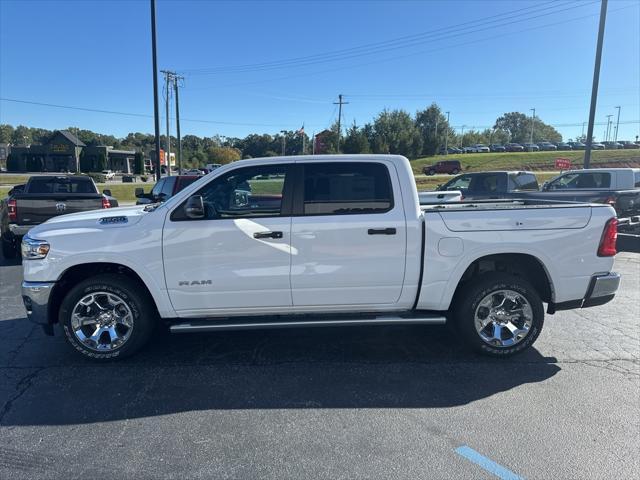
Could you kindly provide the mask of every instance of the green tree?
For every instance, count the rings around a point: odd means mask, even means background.
[[[209,163],[227,164],[241,159],[241,151],[235,148],[229,147],[211,146],[207,151],[207,156]]]
[[[422,137],[422,155],[433,155],[444,147],[447,133],[450,141],[454,137],[455,133],[451,128],[448,123],[437,104],[432,103],[426,110],[416,112],[416,125],[420,132]]]
[[[343,153],[352,154],[370,153],[369,142],[366,134],[363,129],[359,129],[354,122],[353,126],[347,131],[342,147]]]
[[[391,111],[385,110],[378,115],[373,124],[374,136],[374,153],[389,153],[403,155],[411,159],[416,158],[422,153],[422,138],[421,134],[410,115],[406,111],[400,110],[395,110]]]
[[[1,124],[0,127],[0,143],[12,143],[12,138],[14,131],[15,130],[13,126],[8,124]]]
[[[532,118],[520,112],[510,112],[503,115],[497,119],[493,129],[502,130],[508,132],[511,142],[524,143],[529,142],[531,138],[532,128]],[[547,141],[554,142],[558,142],[562,140],[561,134],[552,126],[548,125],[536,117],[533,123],[533,142]]]
[[[144,173],[144,160],[143,153],[140,151],[136,151],[134,158],[134,174],[140,175]]]
[[[22,125],[17,126],[12,134],[11,143],[14,145],[22,145],[31,144],[32,142],[31,130],[27,127]]]

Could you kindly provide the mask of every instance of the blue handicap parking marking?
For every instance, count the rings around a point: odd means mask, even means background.
[[[459,447],[455,450],[458,454],[476,464],[485,470],[491,473],[502,480],[523,480],[525,479],[481,454],[468,446],[464,445]]]

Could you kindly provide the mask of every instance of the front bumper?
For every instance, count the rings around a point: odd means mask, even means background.
[[[31,322],[42,325],[47,333],[52,334],[52,325],[49,318],[50,314],[49,309],[49,301],[55,282],[30,282],[24,281],[22,284],[22,298],[27,313],[27,317]]]
[[[549,304],[547,312],[551,314],[559,310],[563,310],[592,307],[602,305],[607,303],[613,299],[619,287],[621,277],[619,273],[612,272],[605,274],[597,274],[592,277],[588,288],[584,298],[555,304]]]

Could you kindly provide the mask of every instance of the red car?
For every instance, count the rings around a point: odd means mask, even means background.
[[[169,176],[161,178],[154,186],[150,193],[145,194],[142,188],[137,188],[135,192],[137,199],[136,204],[144,204],[161,202],[165,201],[189,185],[202,177],[197,175],[182,175],[180,176]]]
[[[442,174],[448,174],[455,175],[461,172],[462,168],[460,162],[456,160],[449,161],[441,161],[423,168],[423,173],[427,175]]]

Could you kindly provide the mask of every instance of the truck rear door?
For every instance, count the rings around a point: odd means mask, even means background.
[[[319,162],[300,162],[298,172],[302,180],[297,182],[291,231],[291,281],[293,306],[395,304],[398,300],[403,288],[406,254],[406,220],[397,174],[392,163],[381,161],[359,161]]]

